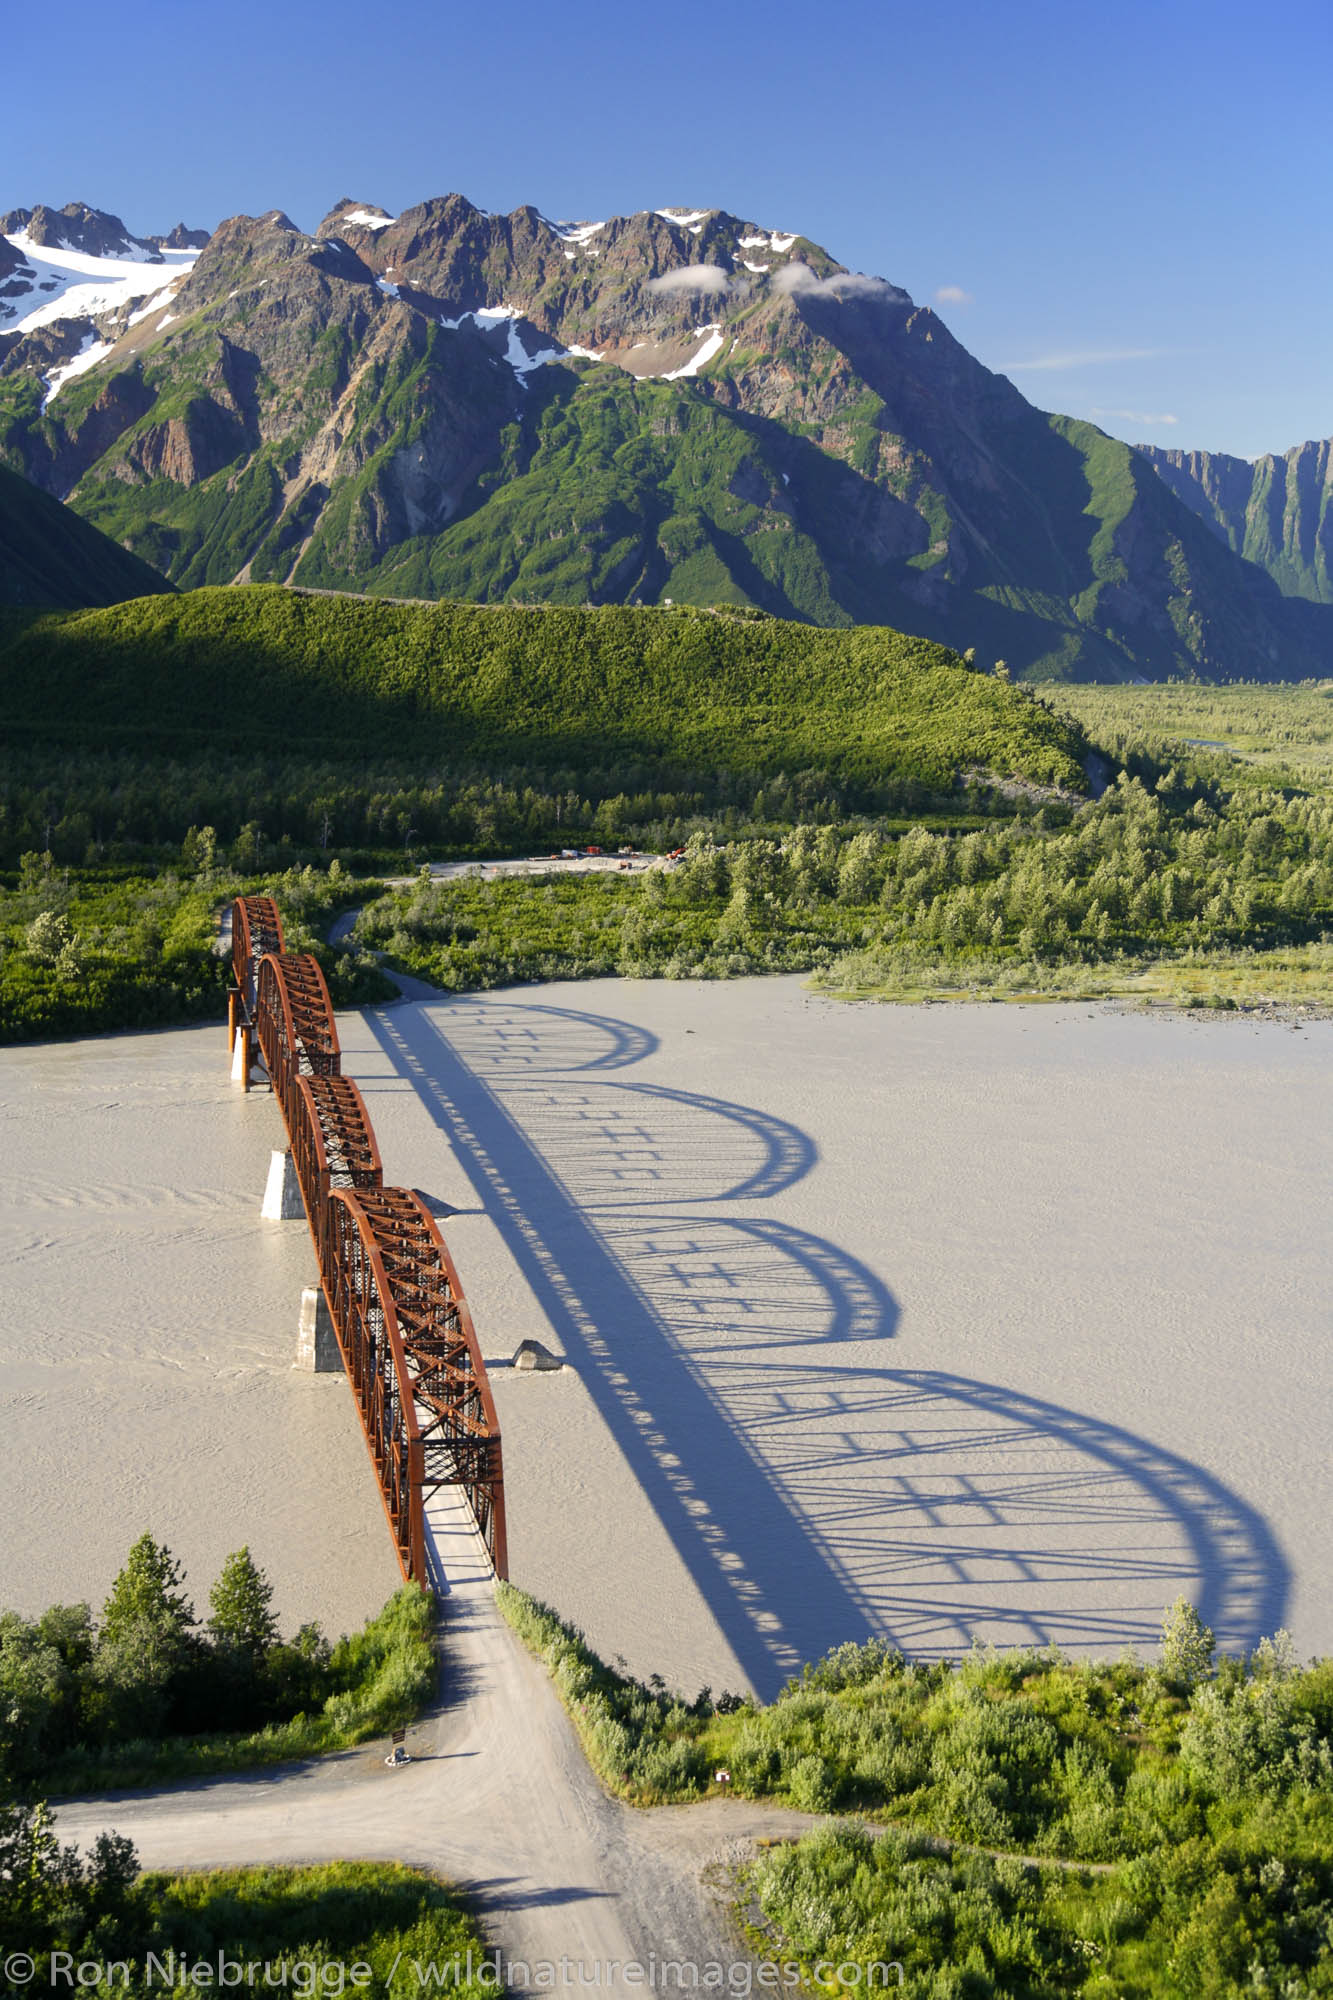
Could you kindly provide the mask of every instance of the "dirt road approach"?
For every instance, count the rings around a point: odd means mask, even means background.
[[[556,1968],[547,1982],[533,1971],[533,1984],[622,1986],[626,1961],[648,1968],[632,1984],[651,1991],[654,1962],[683,1960],[702,1967],[742,1965],[749,1959],[730,1918],[723,1879],[751,1839],[810,1825],[797,1813],[720,1799],[693,1807],[635,1811],[606,1795],[595,1780],[546,1673],[502,1622],[486,1563],[461,1511],[434,1522],[436,1546],[449,1581],[442,1591],[445,1638],[441,1705],[409,1734],[410,1766],[387,1770],[384,1745],[241,1779],[68,1803],[58,1810],[59,1833],[84,1845],[106,1827],[132,1837],[146,1869],[396,1858],[435,1871],[467,1891],[503,1959]]]

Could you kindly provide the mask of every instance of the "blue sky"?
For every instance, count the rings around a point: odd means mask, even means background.
[[[76,198],[119,212],[138,231],[281,207],[309,228],[345,193],[397,209],[453,189],[494,210],[530,201],[555,217],[589,219],[654,205],[717,206],[820,242],[845,264],[887,277],[938,308],[964,344],[1041,406],[1090,417],[1125,438],[1253,455],[1333,433],[1333,270],[1326,225],[1332,164],[1333,11],[1326,0],[1297,0],[1271,19],[1229,0],[1163,0],[1091,9],[1075,0],[960,0],[960,4],[688,0],[653,9],[595,0],[564,8],[522,0],[496,5],[232,0],[223,8],[188,0],[62,0],[57,31],[39,9],[16,10],[7,25],[7,90],[0,148],[0,208]]]

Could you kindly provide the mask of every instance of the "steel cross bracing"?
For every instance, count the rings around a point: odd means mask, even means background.
[[[286,953],[280,918],[270,898],[239,898],[233,909],[233,959],[236,989],[246,1026],[253,1027],[284,1121],[319,1265],[320,1278],[405,1576],[428,1584],[424,1497],[443,1486],[462,1486],[498,1576],[508,1575],[501,1436],[483,1361],[456,1269],[434,1219],[414,1190],[384,1187],[380,1157],[368,1111],[356,1083],[342,1076],[336,1027],[324,975],[312,955]]]
[[[283,930],[277,906],[271,898],[254,896],[236,899],[233,905],[232,938],[233,972],[235,984],[242,998],[246,1018],[253,1018],[255,1002],[255,979],[259,961],[266,953],[284,950]]]

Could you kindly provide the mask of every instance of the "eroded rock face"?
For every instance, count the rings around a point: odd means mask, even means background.
[[[225,220],[162,300],[96,321],[107,356],[59,388],[42,418],[26,403],[0,425],[0,455],[133,546],[166,551],[174,581],[285,580],[406,595],[743,603],[820,622],[892,623],[1025,667],[1049,657],[1064,671],[1245,673],[1321,671],[1318,636],[1236,558],[1146,463],[1088,426],[1046,416],[966,352],[938,317],[891,283],[851,273],[811,242],[715,210],[651,212],[567,225],[527,205],[501,217],[451,193],[393,215],[353,196],[338,201],[312,236],[279,210]],[[22,228],[135,247],[119,219],[75,206],[18,212]],[[42,378],[80,349],[59,329],[2,344],[0,374]],[[155,242],[178,252],[202,235],[179,228]]]
[[[80,317],[60,320],[33,330],[26,334],[0,337],[5,342],[0,348],[0,375],[39,372],[45,374],[78,355],[87,343],[96,339],[96,328],[93,320]]]
[[[245,428],[236,415],[203,396],[190,404],[185,412],[139,433],[125,454],[124,465],[137,469],[146,479],[163,478],[184,486],[199,485],[238,457],[246,446]]]

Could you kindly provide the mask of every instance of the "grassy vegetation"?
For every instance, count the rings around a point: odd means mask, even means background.
[[[305,915],[305,942],[355,893],[325,865],[394,866],[398,854],[528,852],[571,839],[677,845],[703,825],[734,833],[871,811],[975,824],[988,803],[987,774],[1038,787],[1081,787],[1082,734],[1024,693],[971,671],[947,651],[885,631],[823,632],[755,615],[388,605],[254,588],[146,600],[89,616],[12,618],[0,626],[0,863],[17,871],[0,911],[0,1040],[145,1026],[217,1014],[227,971],[211,949],[216,906],[277,863],[285,912]],[[366,957],[324,956],[337,1002],[373,1000],[389,990]],[[315,852],[322,879],[294,865]]]
[[[1122,778],[1096,802],[963,832],[800,826],[784,840],[715,844],[697,837],[670,872],[549,879],[421,881],[368,906],[357,924],[357,937],[408,970],[449,990],[598,975],[715,977],[750,972],[813,970],[828,990],[893,997],[1137,993],[1195,1000],[1326,994],[1331,949],[1321,940],[1333,921],[1333,806],[1321,799],[1254,793],[1216,802],[1169,776],[1150,792],[1138,779]]]
[[[869,574],[855,582],[829,560],[833,549],[796,522],[785,500],[784,468],[794,464],[816,520],[834,497],[819,452],[779,426],[736,413],[701,396],[682,396],[677,386],[578,365],[544,370],[532,383],[523,422],[502,430],[499,459],[482,474],[458,518],[440,533],[399,544],[381,560],[368,549],[363,574],[367,587],[386,594],[576,604],[628,601],[754,605],[782,617],[847,627],[858,613],[873,621],[905,564],[866,565]],[[348,550],[333,520],[297,571],[296,582],[346,587]]]
[[[58,1847],[43,1814],[0,1810],[0,1851],[10,1851],[21,1867],[0,1884],[0,1931],[35,1957],[33,1990],[58,1989],[67,1976],[53,1953],[71,1954],[75,1963],[122,1967],[96,1983],[78,1982],[78,1990],[98,1996],[185,1993],[221,1984],[301,1994],[365,1993],[372,2000],[436,1984],[469,2000],[497,1991],[483,1974],[487,1944],[456,1892],[436,1879],[397,1863],[344,1862],[302,1867],[257,1867],[184,1874],[148,1874],[135,1881],[136,1859],[130,1843],[103,1835],[88,1862]],[[242,1970],[219,1975],[219,1961]]]
[[[1019,689],[970,671],[948,650],[880,627],[833,632],[751,616],[645,610],[394,605],[257,588],[213,589],[32,622],[0,651],[0,725],[55,742],[187,751],[299,745],[310,756],[409,755],[523,768],[532,783],[551,771],[727,772],[765,776],[819,769],[872,788],[901,777],[952,790],[967,767],[1083,790],[1081,734]]]
[[[430,1697],[436,1682],[432,1602],[417,1586],[405,1585],[363,1629],[330,1645],[314,1623],[283,1640],[269,1606],[272,1588],[244,1549],[233,1554],[214,1586],[205,1623],[197,1620],[170,1552],[146,1534],[135,1545],[96,1622],[88,1605],[54,1606],[35,1620],[0,1612],[0,1794],[39,1787],[48,1797],[217,1774],[339,1750],[407,1724]]]
[[[838,1824],[761,1854],[747,1881],[756,1943],[768,1957],[800,1959],[815,1985],[838,1992],[837,1966],[900,1960],[918,1983],[909,1989],[941,1996],[1086,1994],[1089,2000],[1196,2000],[1262,1992],[1295,1996],[1333,1993],[1333,1662],[1298,1670],[1283,1634],[1243,1661],[1214,1662],[1212,1636],[1182,1600],[1167,1614],[1161,1663],[1072,1661],[1055,1651],[975,1652],[963,1663],[910,1664],[882,1641],[837,1648],[766,1706],[703,1692],[691,1703],[613,1672],[553,1612],[505,1585],[500,1608],[522,1638],[547,1665],[595,1767],[612,1790],[641,1804],[701,1797],[724,1769],[736,1795],[771,1798],[811,1813],[854,1813],[877,1825]]]
[[[1284,787],[1328,792],[1333,789],[1333,681],[1293,684],[1242,684],[1220,687],[1185,682],[1154,686],[1068,686],[1049,691],[1053,702],[1115,756],[1151,754],[1160,759],[1181,761],[1231,787]]]

